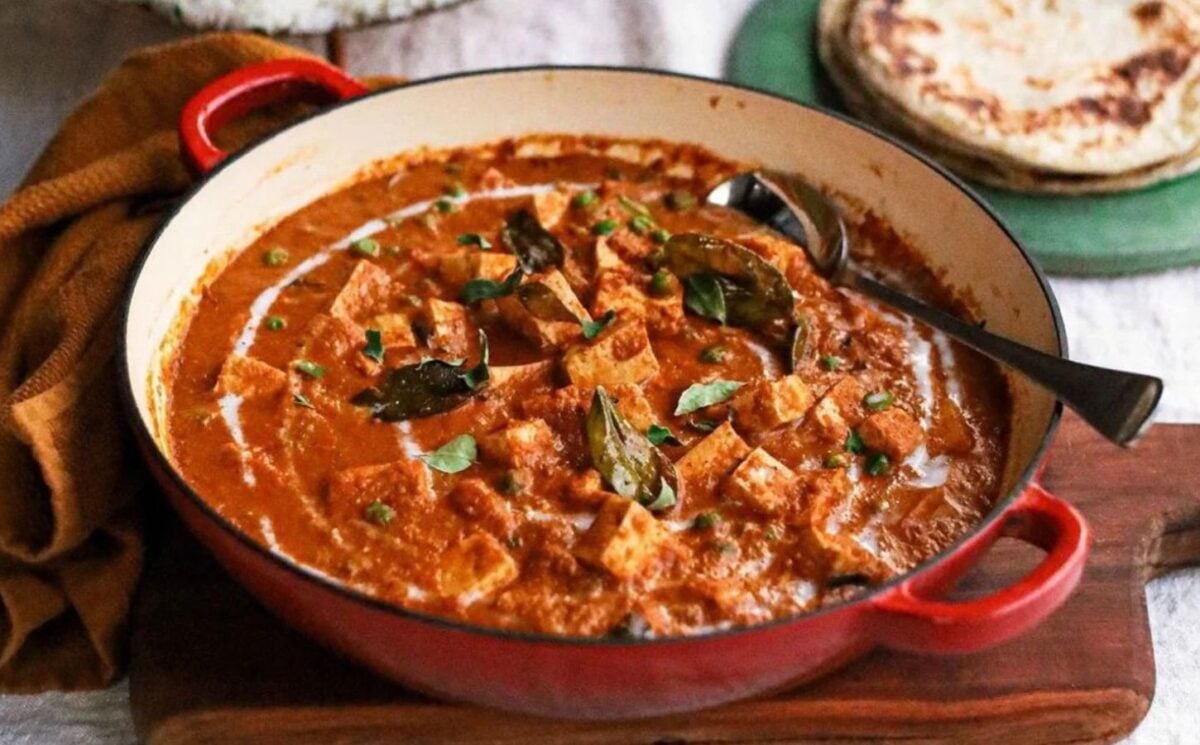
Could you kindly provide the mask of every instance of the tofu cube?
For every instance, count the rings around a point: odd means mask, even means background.
[[[684,321],[683,286],[677,283],[671,295],[660,298],[650,296],[642,286],[643,282],[627,270],[609,270],[599,274],[596,283],[596,291],[592,306],[593,314],[599,317],[611,309],[622,319],[642,319],[654,331],[666,334],[675,334],[681,327]]]
[[[437,584],[439,592],[443,597],[455,598],[464,605],[468,605],[492,594],[515,581],[520,572],[515,561],[493,535],[480,532],[471,535],[447,551],[443,556],[438,571]]]
[[[596,273],[600,275],[609,270],[623,270],[627,268],[625,261],[615,250],[609,236],[601,236],[596,239],[594,246],[595,262]]]
[[[401,313],[386,313],[372,317],[364,323],[364,329],[374,329],[380,331],[384,348],[410,348],[418,346],[409,318]]]
[[[615,387],[623,383],[639,384],[655,376],[659,370],[658,362],[652,350],[644,321],[621,321],[603,332],[592,343],[573,346],[568,349],[563,359],[565,370],[572,384],[585,388],[601,386]]]
[[[760,447],[755,448],[725,480],[724,493],[733,500],[767,515],[779,514],[785,510],[791,499],[796,483],[796,474]]]
[[[357,321],[385,304],[389,293],[390,279],[388,273],[369,260],[361,260],[356,265],[350,276],[334,298],[329,314],[334,317]]]
[[[808,507],[801,517],[800,526],[806,533],[813,547],[820,552],[829,574],[833,576],[860,573],[875,581],[881,580],[890,575],[889,568],[851,536],[840,532],[832,525],[831,518],[839,509],[847,506],[852,486],[847,473],[842,469],[815,472],[804,486]]]
[[[558,447],[553,431],[547,423],[540,419],[510,422],[504,429],[480,439],[480,448],[485,459],[491,462],[511,468],[543,471],[557,462]]]
[[[546,229],[550,229],[559,223],[569,206],[570,200],[569,194],[560,188],[553,191],[537,194],[533,198],[534,213],[539,223]]]
[[[859,433],[868,448],[885,454],[894,461],[903,460],[922,442],[924,435],[919,423],[910,415],[902,409],[893,407],[873,414],[865,419],[859,427]]]
[[[839,443],[844,442],[851,428],[857,426],[862,420],[862,401],[865,391],[857,379],[851,376],[845,376],[831,386],[812,409],[809,415],[810,420],[827,440]]]
[[[640,575],[650,567],[666,537],[665,531],[649,511],[635,501],[613,496],[604,502],[591,526],[575,546],[575,554],[579,560],[593,567],[606,570],[619,579],[624,580]]]
[[[472,279],[483,278],[500,281],[509,276],[516,267],[516,256],[494,250],[481,250],[474,248],[468,248],[444,252],[438,256],[438,272],[449,282],[459,288]]]
[[[638,431],[644,434],[649,427],[657,422],[657,418],[640,386],[629,384],[623,384],[615,387],[611,392],[616,401],[616,407],[619,413]]]
[[[490,386],[494,390],[504,386],[532,386],[548,388],[553,388],[554,373],[556,365],[554,360],[544,360],[521,365],[493,366],[489,369]]]
[[[549,321],[536,318],[514,294],[497,300],[501,318],[512,328],[536,343],[543,349],[554,349],[563,347],[582,337],[580,321]],[[529,276],[526,282],[539,282],[548,288],[576,318],[582,321],[592,321],[591,317],[561,272],[553,270]]]
[[[718,483],[722,480],[750,453],[751,449],[743,439],[739,436],[727,420],[694,446],[675,464],[678,477],[686,486],[688,493],[697,492],[705,494],[712,494]]]
[[[428,344],[431,348],[444,351],[455,357],[468,357],[476,343],[477,333],[466,307],[458,303],[432,298],[425,300],[421,313],[421,319],[428,333],[427,338]]]
[[[751,432],[760,432],[770,430],[803,417],[813,403],[813,394],[801,378],[795,375],[787,375],[776,380],[760,379],[740,389],[731,402],[735,421],[741,430]]]
[[[279,396],[287,389],[288,383],[287,373],[259,360],[235,354],[228,357],[222,366],[218,376],[216,391],[221,394],[235,394],[246,400]]]
[[[346,521],[364,518],[365,507],[378,500],[399,511],[406,503],[432,499],[431,481],[428,469],[422,462],[412,459],[403,459],[395,462],[344,469],[333,474],[329,484],[327,505],[330,517],[336,521]]]
[[[345,365],[365,375],[373,375],[378,372],[380,364],[362,354],[362,349],[366,341],[364,328],[348,318],[319,314],[313,317],[305,331],[306,342],[299,351],[297,358],[310,360],[331,369],[336,365]]]

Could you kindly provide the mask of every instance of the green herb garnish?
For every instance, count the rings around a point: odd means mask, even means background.
[[[289,252],[285,249],[280,247],[276,247],[268,250],[263,254],[262,259],[263,263],[267,266],[274,267],[279,267],[284,265],[288,262],[289,256]]]
[[[650,236],[654,243],[662,245],[668,242],[671,237],[671,233],[665,229],[659,228],[653,231]]]
[[[839,357],[835,355],[825,355],[820,358],[821,366],[828,371],[837,371],[843,363],[843,360]]]
[[[744,384],[736,381],[717,380],[709,383],[700,383],[694,384],[685,389],[681,395],[674,412],[676,416],[691,413],[715,404],[721,403],[729,399]]]
[[[729,353],[727,348],[718,345],[707,347],[702,349],[698,356],[700,361],[712,364],[718,364],[724,362],[728,357]]]
[[[377,240],[370,238],[363,238],[353,242],[350,247],[352,252],[361,256],[375,258],[379,256],[381,251],[381,247]]]
[[[324,367],[311,361],[302,359],[295,362],[293,366],[296,371],[313,379],[319,379],[325,376],[326,371]]]
[[[451,198],[460,199],[467,195],[467,190],[464,185],[458,182],[450,183],[444,190],[444,193]]]
[[[573,207],[582,209],[591,205],[598,200],[598,196],[595,191],[589,189],[580,193],[573,197],[571,203]]]
[[[455,210],[455,206],[453,202],[446,198],[442,198],[437,200],[434,204],[435,209],[440,213],[445,214],[451,213]]]
[[[380,500],[374,500],[364,508],[364,517],[367,521],[379,526],[385,526],[392,522],[396,517],[396,513],[394,509]]]
[[[592,340],[604,330],[616,317],[616,312],[611,309],[604,313],[602,317],[594,321],[581,321],[582,333],[585,339]]]
[[[485,237],[477,233],[466,233],[458,236],[456,241],[460,245],[473,245],[477,246],[482,250],[487,250],[492,247],[492,243]]]
[[[851,430],[848,435],[844,445],[845,450],[853,454],[862,454],[865,450],[865,444],[857,430]]]
[[[463,434],[454,438],[433,452],[418,457],[430,467],[444,473],[453,474],[458,473],[468,468],[476,461],[477,453],[477,446],[474,437],[469,434]]]
[[[675,437],[669,428],[656,424],[651,424],[647,430],[646,435],[650,442],[657,446],[666,443],[680,444],[679,440]]]
[[[865,469],[868,474],[872,476],[880,476],[885,475],[891,471],[891,464],[889,459],[884,453],[874,453],[868,457],[865,465]]]
[[[864,396],[863,401],[864,405],[869,409],[876,412],[885,410],[891,406],[894,401],[894,397],[892,393],[888,391],[870,392]]]
[[[693,530],[702,531],[709,530],[716,526],[720,521],[720,517],[717,513],[711,512],[702,512],[694,517],[691,526]]]
[[[727,306],[723,286],[716,276],[706,273],[699,273],[688,276],[684,281],[685,288],[684,299],[685,305],[699,316],[725,324],[727,319]]]
[[[286,326],[286,320],[279,316],[270,316],[265,321],[265,325],[268,330],[275,331],[283,330]]]
[[[384,359],[384,347],[382,341],[382,334],[380,330],[374,329],[367,329],[365,332],[366,343],[362,349],[362,353],[367,357],[377,362],[382,363]]]
[[[619,222],[613,219],[605,219],[598,222],[593,225],[591,231],[594,235],[601,236],[606,236],[611,234],[618,228]]]
[[[503,297],[513,294],[517,289],[523,277],[521,269],[517,268],[501,282],[484,278],[472,279],[464,285],[460,294],[461,301],[469,305],[485,300]]]
[[[303,408],[314,409],[316,408],[307,397],[300,393],[294,393],[292,399],[294,404]]]

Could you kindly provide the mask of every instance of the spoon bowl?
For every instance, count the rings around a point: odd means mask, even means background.
[[[737,210],[802,246],[816,271],[836,285],[861,292],[939,330],[996,361],[1018,371],[1055,395],[1110,441],[1123,446],[1131,445],[1148,426],[1164,388],[1160,378],[1087,365],[1044,353],[985,330],[981,324],[967,322],[860,272],[851,264],[848,233],[839,208],[822,191],[795,175],[771,171],[743,172],[715,186],[706,197],[708,203]]]

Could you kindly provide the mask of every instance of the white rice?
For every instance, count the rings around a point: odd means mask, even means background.
[[[418,13],[454,4],[460,0],[117,0],[126,3],[149,6],[182,25],[198,29],[255,29],[270,33],[324,33],[336,28],[349,28],[371,23],[404,19]]]

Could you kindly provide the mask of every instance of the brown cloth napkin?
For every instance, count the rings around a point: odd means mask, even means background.
[[[146,480],[120,408],[115,356],[121,302],[131,265],[160,221],[165,204],[188,187],[191,180],[181,164],[176,136],[176,123],[183,104],[206,83],[245,64],[306,53],[259,36],[244,34],[212,34],[139,51],[127,59],[63,124],[16,193],[0,209],[0,608],[0,692],[97,687],[109,683],[121,669],[125,620],[143,559],[138,500]],[[233,148],[274,127],[298,111],[292,106],[243,119],[221,134],[221,144]]]

